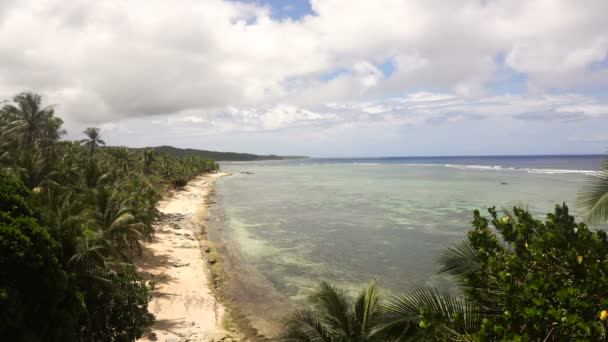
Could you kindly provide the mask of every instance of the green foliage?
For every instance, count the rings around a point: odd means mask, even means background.
[[[97,341],[131,341],[141,336],[146,328],[154,322],[154,316],[147,311],[147,306],[151,299],[150,289],[147,283],[138,275],[133,266],[129,265],[124,265],[108,275],[109,283],[99,282],[87,292],[85,299],[86,306],[93,309],[89,311],[88,324],[84,325],[82,336]]]
[[[27,189],[16,179],[0,169],[0,189],[1,193],[0,212],[0,335],[11,340],[31,340],[64,341],[75,339],[77,322],[81,309],[79,299],[80,295],[67,272],[61,268],[59,244],[50,237],[47,231],[39,226],[27,204]]]
[[[380,298],[377,293],[374,282],[354,299],[348,296],[345,292],[326,283],[322,282],[316,290],[308,297],[313,306],[298,310],[288,319],[280,339],[286,341],[385,341],[384,337],[378,333],[380,318]]]
[[[588,176],[587,175],[586,183],[579,193],[578,202],[579,206],[583,209],[583,214],[588,222],[594,224],[600,224],[608,221],[608,159],[602,163],[600,170]]]
[[[474,301],[461,297],[455,297],[446,291],[440,291],[428,288],[421,288],[404,294],[396,295],[388,299],[384,309],[383,319],[385,323],[382,328],[386,334],[396,340],[413,339],[423,341],[448,341],[471,340],[473,334],[479,331],[482,321],[483,313]]]
[[[33,212],[30,208],[30,195],[28,189],[16,178],[4,170],[0,170],[0,211],[12,217],[19,217],[23,216],[28,217],[32,216]]]
[[[545,222],[533,218],[527,211],[517,207],[513,209],[514,219],[507,216],[500,218],[494,208],[489,208],[490,220],[482,216],[475,210],[473,224],[474,230],[468,233],[468,239],[449,249],[442,257],[445,271],[457,276],[462,282],[462,291],[484,314],[480,330],[474,335],[477,340],[527,341],[532,340],[555,341],[595,340],[606,338],[605,325],[599,315],[604,310],[608,310],[608,263],[608,245],[605,231],[590,231],[585,224],[575,222],[566,205],[556,206],[554,213],[548,214]],[[478,267],[453,267],[463,260],[473,260]],[[463,259],[463,253],[470,256]]]
[[[16,340],[71,340],[76,338],[97,341],[132,340],[138,338],[154,318],[146,309],[150,299],[149,288],[130,264],[132,255],[140,252],[140,242],[150,238],[153,232],[152,225],[159,214],[156,207],[164,191],[170,187],[181,186],[200,174],[217,170],[219,166],[216,162],[195,156],[177,157],[149,149],[143,150],[124,147],[106,147],[98,128],[85,129],[86,138],[80,141],[58,141],[65,132],[61,128],[62,120],[56,117],[53,107],[42,107],[41,96],[31,93],[16,95],[13,102],[0,107],[0,222],[1,226],[0,243],[0,330],[17,336]]]

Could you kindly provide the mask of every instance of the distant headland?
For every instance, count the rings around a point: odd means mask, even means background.
[[[213,151],[194,149],[189,148],[183,149],[170,146],[160,146],[156,147],[151,147],[158,152],[162,152],[180,157],[190,155],[195,155],[200,157],[217,161],[248,161],[271,160],[301,159],[310,158],[306,156],[290,156],[268,155],[258,155],[246,153],[226,152]]]

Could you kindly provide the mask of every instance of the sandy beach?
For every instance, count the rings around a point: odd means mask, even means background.
[[[150,243],[145,244],[143,255],[135,261],[138,268],[156,283],[149,309],[156,317],[156,321],[151,330],[146,332],[139,341],[227,341],[238,340],[234,332],[227,331],[224,327],[225,307],[215,298],[206,268],[217,261],[210,256],[209,250],[201,234],[201,228],[207,215],[206,201],[216,179],[226,174],[220,173],[204,175],[193,180],[184,189],[173,191],[159,203],[159,209],[162,215],[155,228],[155,236]]]

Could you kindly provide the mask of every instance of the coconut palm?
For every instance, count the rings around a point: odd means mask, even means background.
[[[143,173],[148,176],[151,172],[151,168],[152,164],[156,159],[156,153],[154,149],[150,148],[143,150]]]
[[[101,240],[105,243],[108,248],[121,257],[126,258],[124,251],[128,251],[130,256],[135,246],[140,253],[141,251],[139,241],[142,237],[142,232],[145,230],[146,226],[137,220],[135,209],[126,205],[120,198],[119,194],[108,187],[101,185],[94,192],[94,200],[95,204],[94,208],[91,212],[92,222],[97,231],[101,236]]]
[[[38,149],[30,150],[24,149],[16,153],[13,167],[25,185],[32,189],[42,185],[46,182],[50,181],[50,177],[54,173],[52,167],[44,159],[43,155]]]
[[[109,155],[111,160],[107,160],[114,166],[114,170],[119,173],[123,176],[130,174],[132,167],[133,161],[131,152],[129,148],[122,146],[107,149],[107,155]]]
[[[37,140],[56,140],[66,132],[59,130],[62,123],[61,119],[54,117],[54,111],[53,106],[41,107],[41,96],[37,94],[29,92],[24,92],[14,97],[13,100],[17,106],[10,104],[3,106],[2,115],[7,124],[4,134],[14,134],[18,139],[21,147],[29,150],[33,149],[34,145]]]
[[[90,127],[84,130],[84,134],[88,137],[80,141],[82,146],[86,146],[89,150],[92,157],[95,153],[95,149],[101,145],[105,145],[105,141],[101,139],[100,128]]]
[[[312,307],[298,310],[291,316],[286,324],[280,337],[281,341],[386,341],[378,330],[381,314],[380,299],[376,290],[375,282],[372,283],[354,299],[347,295],[344,291],[326,283],[322,282],[319,286],[309,297]]]
[[[608,159],[605,159],[601,165],[600,169],[587,177],[585,184],[579,193],[578,199],[578,203],[583,212],[585,219],[592,224],[600,224],[608,221]]]

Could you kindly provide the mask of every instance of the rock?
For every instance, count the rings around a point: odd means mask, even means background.
[[[184,267],[189,265],[191,263],[183,262],[178,262],[173,264],[175,265],[173,266],[178,267]]]
[[[151,331],[148,335],[148,339],[151,341],[156,341],[158,339],[156,333],[152,332]]]
[[[211,251],[209,247],[206,247],[204,250],[205,253],[210,253]]]
[[[207,262],[212,265],[216,263],[217,261],[217,260],[209,258],[208,260],[207,258]]]

